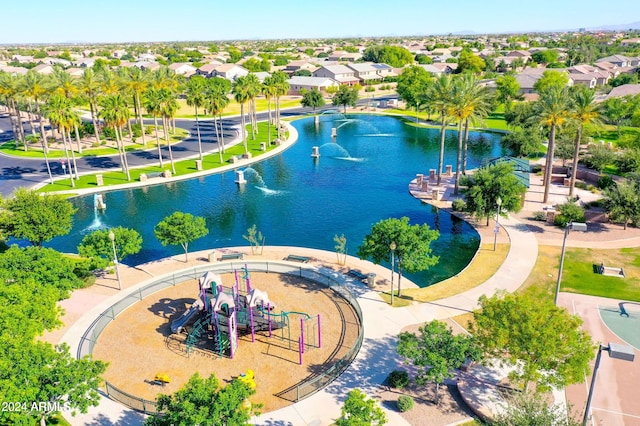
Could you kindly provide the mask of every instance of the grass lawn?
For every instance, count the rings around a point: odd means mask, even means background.
[[[139,181],[140,174],[144,173],[148,174],[162,172],[166,170],[171,170],[171,165],[167,157],[164,161],[162,169],[159,165],[133,169],[130,170],[131,177],[131,181],[128,181],[126,175],[120,171],[115,171],[103,173],[104,187],[112,185],[116,185]],[[39,189],[38,192],[45,192],[66,191],[76,189],[93,188],[97,187],[95,174],[81,176],[74,189],[71,185],[70,179],[58,180]],[[243,143],[227,148],[223,154],[223,160],[221,164],[219,154],[215,153],[205,155],[203,163],[203,170],[209,170],[221,167],[229,164],[229,160],[231,156],[240,155],[244,154],[244,148]],[[267,142],[268,130],[266,122],[258,122],[259,133],[253,141],[249,135],[247,142],[249,152],[255,157],[264,153],[260,149],[260,142]],[[176,173],[172,176],[180,176],[193,173],[197,171],[195,159],[176,161],[175,165]],[[275,148],[277,146],[267,143],[267,152]],[[275,126],[272,126],[272,139],[276,134]],[[248,132],[250,136],[250,126],[247,126]]]
[[[640,254],[637,249],[631,248],[602,250],[593,249],[569,248],[566,250],[561,291],[634,301],[640,301]],[[546,298],[551,301],[554,299],[561,247],[540,246],[537,261],[531,274],[518,291],[540,299]],[[600,265],[603,261],[606,266],[623,267],[627,278],[605,276],[594,272],[594,265]]]
[[[21,147],[16,147],[16,143],[12,140],[0,145],[0,150],[4,155],[31,158],[44,158],[43,150],[37,148],[26,151]],[[115,155],[119,154],[115,147],[103,146],[96,148],[89,148],[83,149],[82,153],[75,152],[76,158]],[[150,135],[146,135],[147,146],[145,147],[140,143],[125,146],[125,151],[130,152],[137,151],[143,149],[150,149],[156,147],[156,141],[154,136]],[[48,155],[48,159],[53,160],[66,159],[63,149],[50,147]],[[172,143],[178,142],[186,138],[189,133],[185,130],[177,127],[175,134],[169,134]],[[166,143],[163,138],[162,132],[160,129],[160,144],[162,145]],[[109,141],[109,144],[115,144],[115,141]],[[73,148],[77,147],[74,140]],[[138,141],[142,140],[139,137]]]
[[[504,118],[504,113],[497,110],[492,113],[480,123],[481,128],[491,130],[507,131],[509,130],[506,122]],[[407,116],[407,123],[415,125],[415,117],[416,115],[415,110],[399,109],[388,109],[384,110],[384,114],[394,114]],[[431,114],[429,117],[426,112],[419,112],[418,115],[420,122],[417,124],[421,127],[430,127],[439,128],[439,125],[425,125],[425,120],[439,120],[437,114]],[[448,126],[447,129],[451,129],[455,126]]]
[[[617,146],[618,142],[627,138],[636,138],[640,137],[640,128],[636,127],[632,127],[622,126],[619,134],[616,126],[610,125],[603,125],[597,129],[593,126],[589,126],[588,129],[594,140],[594,141],[598,141],[602,140],[606,142],[612,142],[614,146]]]

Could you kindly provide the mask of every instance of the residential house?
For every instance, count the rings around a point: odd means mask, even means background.
[[[52,65],[46,64],[40,64],[35,67],[32,69],[36,72],[43,75],[49,75],[53,73],[54,69]]]
[[[137,61],[142,61],[155,62],[156,60],[156,56],[152,54],[147,53],[143,53],[143,54],[138,55],[137,59],[139,60]]]
[[[117,49],[119,50],[114,50],[112,53],[112,57],[115,58],[121,58],[128,53],[126,52],[128,51],[121,49]]]
[[[377,74],[383,79],[387,77],[394,77],[398,76],[398,74],[394,69],[394,68],[384,63],[373,63],[372,65],[376,70]]]
[[[601,58],[596,60],[596,63],[607,62],[611,63],[619,67],[625,67],[634,66],[632,58],[627,57],[623,55],[613,55],[607,57]],[[637,59],[634,65],[638,65]]]
[[[335,87],[340,86],[338,82],[330,78],[322,77],[294,76],[288,80],[289,86],[289,95],[301,95],[305,91],[316,89],[325,94],[328,87]]]
[[[196,74],[209,78],[214,76],[216,67],[217,67],[223,64],[222,63],[217,61],[214,61],[203,65],[196,70]]]
[[[65,70],[71,77],[76,78],[81,77],[84,73],[85,70],[81,68],[73,67]]]
[[[258,79],[262,84],[266,78],[271,76],[271,73],[262,71],[258,72],[255,72],[253,73]]]
[[[377,70],[372,63],[366,62],[368,63],[350,63],[345,66],[349,68],[355,72],[355,76],[360,80],[362,85],[364,85],[382,80],[382,77],[378,74]]]
[[[631,38],[629,39],[625,39],[620,41],[620,44],[623,46],[640,45],[640,38]]]
[[[586,86],[591,89],[595,89],[598,80],[593,74],[589,73],[570,73],[570,77],[576,85],[578,84]]]
[[[27,74],[28,70],[28,69],[23,67],[5,66],[0,66],[0,71],[1,71],[5,72],[14,76]]]
[[[521,58],[526,61],[525,62],[525,63],[529,60],[531,56],[531,52],[524,50],[516,50],[508,52],[506,56],[513,57],[517,57]]]
[[[35,62],[34,57],[32,56],[28,56],[16,54],[12,56],[12,61],[20,63],[28,63]]]
[[[573,81],[571,77],[566,70],[552,69],[548,70],[544,68],[528,68],[514,76],[518,82],[520,86],[520,94],[524,95],[534,93],[534,86],[536,82],[540,79],[545,71],[559,72],[568,74],[569,80],[568,86],[573,85]]]
[[[174,63],[169,65],[169,69],[170,69],[176,73],[176,74],[186,76],[184,77],[189,77],[195,74],[196,72],[196,68],[192,65],[189,63]]]
[[[341,51],[336,51],[330,54],[328,58],[329,60],[345,62],[354,62],[362,58],[362,54],[358,52],[353,53]]]
[[[568,71],[572,77],[575,82],[578,83],[578,79],[583,85],[587,80],[583,77],[579,77],[575,78],[575,76],[580,75],[586,75],[594,77],[596,80],[596,85],[601,86],[607,85],[609,81],[613,74],[609,72],[597,67],[588,65],[577,65],[572,67],[568,68]],[[590,86],[588,87],[594,88]]]
[[[77,67],[84,68],[90,68],[94,66],[96,59],[94,58],[82,58],[72,62],[73,65]]]
[[[153,71],[157,69],[161,68],[161,64],[160,64],[156,62],[142,61],[138,61],[133,64],[133,66],[138,68],[144,71],[144,70],[148,70]]]
[[[307,60],[296,60],[289,62],[286,66],[283,71],[284,72],[292,76],[296,71],[301,70],[308,70],[312,72],[318,68]]]
[[[245,68],[239,65],[232,63],[225,63],[215,68],[214,76],[224,78],[228,80],[233,81],[240,76],[245,76],[249,74],[249,71]]]
[[[314,70],[313,77],[321,77],[333,79],[343,85],[351,86],[359,83],[359,79],[355,75],[355,71],[352,69],[344,65],[330,65],[326,66],[323,66],[315,71]]]
[[[616,98],[628,96],[635,96],[640,94],[640,84],[625,84],[620,86],[619,86],[612,89],[607,96],[606,99],[612,98]]]
[[[434,64],[420,64],[417,66],[421,67],[432,75],[434,76],[438,76],[446,72],[440,68],[434,66]]]

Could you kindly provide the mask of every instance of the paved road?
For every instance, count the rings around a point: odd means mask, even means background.
[[[0,154],[0,194],[5,197],[9,196],[18,187],[29,187],[49,180],[45,161],[41,159],[7,157]],[[172,145],[172,151],[175,160],[193,157],[198,154],[198,146],[195,120],[177,119],[175,125],[190,132],[190,136],[182,141]],[[120,157],[116,154],[109,156],[78,158],[77,163],[79,173],[94,173],[99,170],[116,170],[120,168]],[[212,118],[200,119],[200,127],[203,150],[209,152],[217,149],[217,142]],[[155,164],[159,162],[157,150],[153,149],[148,151],[139,151],[127,154],[127,159],[131,167],[143,166],[149,164]],[[239,116],[222,119],[225,144],[229,143],[238,136],[241,121]],[[0,115],[0,143],[14,138],[7,112],[2,111]],[[311,113],[311,108],[299,107],[281,110],[281,117],[290,117]],[[51,160],[50,165],[53,176],[64,176],[61,160]],[[267,120],[268,112],[257,114],[259,121]],[[366,105],[370,103],[372,98],[359,100],[358,105]],[[163,158],[168,159],[168,150],[166,146],[162,148]],[[394,98],[396,96],[385,96],[374,99],[379,100]],[[317,112],[336,108],[330,105]],[[153,126],[153,120],[145,120],[145,124]]]

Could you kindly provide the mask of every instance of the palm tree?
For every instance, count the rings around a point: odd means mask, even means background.
[[[19,96],[19,78],[4,72],[0,72],[0,96],[4,97],[8,109],[10,120],[16,141],[24,144],[26,150],[26,145],[20,112],[17,106],[17,100]]]
[[[594,104],[595,92],[585,86],[578,86],[572,93],[573,106],[572,117],[577,125],[577,129],[570,184],[569,197],[572,197],[574,193],[580,149],[584,127],[589,124],[600,124],[598,107]]]
[[[223,160],[224,144],[224,137],[222,125],[222,112],[230,102],[228,95],[231,86],[228,80],[220,78],[213,78],[208,80],[207,84],[206,101],[207,109],[212,113],[214,120],[214,126],[216,133],[216,139],[218,144],[218,148],[220,163],[222,164]],[[219,124],[220,130],[217,129]]]
[[[53,183],[52,175],[48,157],[48,148],[44,126],[44,122],[41,111],[40,103],[47,94],[46,83],[44,76],[30,69],[22,82],[23,84],[22,91],[29,100],[33,100],[38,118],[40,130],[40,138],[48,174],[50,179],[50,182]],[[33,130],[33,121],[31,125]]]
[[[125,89],[133,96],[133,103],[136,115],[137,123],[141,126],[142,140],[143,146],[146,146],[144,126],[142,115],[141,98],[149,83],[148,75],[140,69],[136,67],[130,67],[128,68],[122,68],[127,71],[124,73],[122,82]]]
[[[276,86],[277,90],[275,95],[276,101],[276,114],[277,136],[280,140],[281,137],[280,132],[280,98],[288,93],[290,86],[288,82],[288,77],[283,71],[277,71],[272,74],[272,76],[276,81]]]
[[[69,73],[59,68],[55,68],[53,73],[51,75],[51,82],[53,90],[69,99],[73,104],[79,94],[79,89]],[[81,153],[82,149],[79,136],[78,125],[81,121],[74,121],[73,125],[76,138],[78,152]]]
[[[90,108],[92,122],[94,129],[94,135],[97,143],[100,144],[100,139],[97,116],[98,114],[98,98],[101,94],[99,76],[90,68],[86,68],[82,75],[77,81],[77,85],[81,93],[88,101]]]
[[[159,159],[159,167],[164,167],[159,137],[158,124],[158,116],[161,115],[162,108],[161,89],[150,87],[143,93],[143,104],[148,113],[153,116],[154,122],[155,135]]]
[[[556,131],[560,127],[570,118],[571,100],[567,87],[552,87],[546,90],[541,91],[539,100],[534,104],[535,115],[531,118],[539,123],[538,124],[550,128],[544,176],[544,189],[543,204],[548,202],[552,173],[554,157]]]
[[[113,94],[102,98],[101,103],[102,110],[100,112],[100,116],[104,119],[106,127],[111,127],[114,131],[116,140],[116,144],[120,155],[123,173],[127,174],[127,180],[131,181],[131,177],[122,136],[122,127],[129,121],[130,113],[124,98],[119,94]]]
[[[177,93],[180,87],[181,83],[181,77],[179,76],[169,68],[164,66],[154,71],[151,77],[151,83],[153,87],[164,89],[169,89],[173,94]],[[173,115],[169,122],[173,127],[175,132],[175,124],[173,121]]]
[[[236,101],[240,104],[241,112],[241,130],[242,138],[245,154],[249,151],[248,150],[246,135],[246,124],[244,112],[244,107],[245,103],[249,100],[249,83],[246,76],[239,76],[235,81],[233,85],[232,92]]]
[[[430,86],[428,93],[428,98],[427,102],[436,110],[441,114],[441,125],[440,129],[441,135],[439,156],[437,174],[437,185],[441,185],[441,176],[444,158],[445,137],[448,114],[450,108],[452,104],[453,87],[451,75],[443,74]]]
[[[261,84],[258,78],[254,73],[251,73],[246,76],[247,94],[249,98],[249,109],[252,132],[252,138],[254,141],[257,133],[258,133],[257,126],[256,100],[257,96],[261,93]]]
[[[177,173],[176,172],[174,161],[172,154],[171,143],[168,131],[169,125],[171,121],[174,117],[179,107],[178,103],[172,90],[166,87],[161,89],[160,90],[160,110],[163,120],[164,136],[168,146],[169,156],[173,174]]]
[[[473,82],[467,82],[466,99],[466,112],[464,130],[464,140],[462,154],[462,175],[466,174],[469,131],[469,126],[470,122],[476,122],[481,121],[491,112],[491,94],[489,90],[486,86],[480,86],[474,76]]]
[[[195,108],[195,118],[200,159],[203,160],[203,155],[200,130],[198,116],[198,108],[203,106],[205,102],[205,97],[206,79],[202,76],[197,75],[189,79],[186,85],[186,104]]]
[[[74,122],[71,101],[64,96],[58,93],[54,93],[48,100],[44,107],[44,113],[51,123],[53,125],[57,126],[61,134],[63,143],[63,147],[69,168],[72,187],[75,187],[75,178],[77,178],[77,165],[75,161],[75,156],[72,149],[67,148],[67,136],[71,147],[71,140],[70,131]],[[69,157],[69,150],[72,153],[73,159]],[[74,167],[76,176],[74,177]]]
[[[266,97],[267,101],[268,111],[268,138],[269,144],[271,141],[271,130],[273,123],[272,113],[271,108],[271,101],[273,97],[275,97],[278,90],[277,83],[276,79],[270,76],[264,79],[262,87],[262,94]]]

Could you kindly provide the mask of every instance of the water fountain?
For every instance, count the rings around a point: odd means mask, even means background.
[[[106,205],[103,199],[103,198],[102,194],[94,194],[94,209],[102,211],[106,210]]]
[[[264,181],[261,175],[256,170],[251,167],[246,167],[243,172],[243,176],[245,175],[249,176],[255,181],[257,186],[259,187],[266,188],[267,186]]]
[[[320,157],[319,148],[318,146],[313,146],[312,149],[312,153],[311,155],[312,157],[318,159],[316,158]]]
[[[234,182],[239,185],[247,184],[245,183],[247,182],[244,176],[244,171],[242,170],[236,170],[235,173],[236,177]]]

